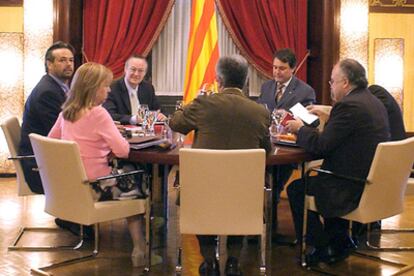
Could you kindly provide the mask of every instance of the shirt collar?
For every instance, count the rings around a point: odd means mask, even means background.
[[[65,93],[66,94],[69,90],[69,88],[67,84],[63,82],[58,78],[56,77],[52,74],[48,73],[49,76],[56,81],[61,88]]]
[[[287,86],[288,88],[288,86],[292,80],[293,76],[286,82],[282,83],[280,83],[284,85],[284,88],[282,89],[286,89]],[[279,85],[279,82],[278,83]]]

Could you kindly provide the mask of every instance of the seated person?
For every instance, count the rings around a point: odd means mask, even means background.
[[[148,105],[149,110],[160,110],[160,106],[154,91],[153,85],[148,82],[144,81],[148,66],[146,59],[143,57],[134,55],[127,59],[124,69],[125,76],[114,82],[111,86],[111,92],[103,105],[108,111],[114,121],[118,121],[124,125],[128,124],[135,125],[143,122],[143,118],[138,114],[139,105]],[[162,122],[167,117],[160,112],[157,119]]]
[[[296,69],[297,61],[295,53],[288,48],[278,50],[274,55],[273,60],[273,79],[265,82],[261,88],[261,93],[257,102],[262,104],[266,104],[267,108],[271,112],[275,109],[281,109],[288,110],[296,104],[300,103],[305,106],[315,103],[315,92],[313,88],[295,76],[294,72]],[[269,170],[273,177],[273,184],[274,196],[272,205],[275,206],[279,201],[281,193],[286,183],[289,179],[296,165],[290,164],[275,166]],[[279,236],[275,236],[277,228],[276,212],[273,212],[273,229],[274,241],[277,242],[284,240]]]
[[[367,82],[365,70],[361,64],[352,59],[345,59],[336,64],[332,71],[330,84],[332,98],[335,103],[330,114],[329,119],[322,132],[304,125],[299,119],[288,121],[288,129],[292,132],[297,134],[297,143],[308,152],[324,159],[321,168],[340,175],[346,175],[362,179],[367,177],[378,143],[389,140],[388,116],[384,106],[367,88]],[[349,253],[355,246],[348,234],[348,221],[340,218],[358,207],[365,183],[340,178],[324,174],[320,174],[309,178],[306,192],[314,196],[318,212],[324,218],[324,224],[320,221],[319,216],[313,212],[309,212],[307,242],[312,243],[316,249],[307,255],[309,264],[314,265],[320,262],[332,263],[348,257]],[[287,190],[296,233],[298,240],[302,237],[305,188],[302,178],[291,183]]]
[[[78,144],[88,179],[92,180],[107,175],[111,174],[111,167],[108,166],[108,155],[112,152],[115,156],[126,158],[129,153],[129,144],[121,135],[108,113],[101,105],[106,98],[110,90],[109,86],[112,80],[112,72],[104,66],[96,63],[87,63],[79,67],[75,74],[71,86],[68,97],[63,105],[63,108],[49,134],[49,137],[74,141]],[[134,266],[140,266],[144,265],[145,247],[145,238],[143,232],[142,219],[143,215],[132,216],[127,218],[128,226],[134,247],[131,258]],[[116,197],[119,192],[117,182],[113,179],[102,181],[101,185],[107,191],[112,192],[112,196]],[[97,193],[96,198],[102,200],[102,193]],[[154,262],[160,262],[162,257],[158,257]]]
[[[401,109],[397,102],[391,94],[384,88],[378,85],[372,85],[368,87],[368,88],[374,96],[376,96],[384,105],[387,111],[388,115],[391,138],[391,141],[395,141],[402,140],[406,138],[406,133],[403,120]]]

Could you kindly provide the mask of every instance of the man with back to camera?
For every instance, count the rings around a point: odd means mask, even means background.
[[[384,106],[367,88],[367,82],[365,70],[361,64],[352,59],[345,59],[336,64],[332,71],[330,84],[332,99],[335,103],[330,113],[329,118],[322,132],[307,126],[299,119],[288,121],[287,126],[290,131],[297,134],[297,143],[307,151],[324,159],[321,168],[340,175],[345,175],[362,179],[367,177],[376,148],[378,143],[389,140],[388,116]],[[310,211],[308,218],[308,232],[307,241],[314,244],[314,251],[307,255],[308,263],[314,265],[320,262],[333,263],[345,259],[355,246],[352,240],[348,235],[348,221],[340,218],[358,207],[365,183],[345,179],[325,174],[320,174],[309,178],[308,187],[308,193],[314,196],[318,212],[324,219],[323,227],[317,214]],[[303,180],[299,179],[290,184],[287,190],[296,232],[297,238],[301,239],[303,223],[304,195],[305,191]]]
[[[281,109],[288,110],[297,103],[300,103],[305,106],[315,103],[315,93],[314,89],[294,75],[297,61],[294,53],[291,49],[286,48],[278,50],[274,55],[273,62],[273,77],[275,78],[264,83],[261,88],[261,93],[258,100],[259,103],[267,105],[269,111],[271,112],[275,109]],[[279,200],[281,192],[292,173],[293,169],[296,165],[286,164],[272,167],[273,181],[273,186],[274,194],[272,206],[276,206]],[[272,219],[273,221],[273,241],[280,244],[290,244],[290,241],[281,235],[276,234],[277,226],[277,214],[274,210]]]
[[[74,71],[74,48],[69,44],[59,41],[48,48],[45,55],[45,67],[46,73],[33,89],[25,104],[21,134],[21,141],[19,147],[19,154],[24,156],[27,155],[33,155],[33,150],[28,136],[31,132],[46,136],[54,124],[61,110],[61,106],[66,98],[66,94],[69,90],[69,82]],[[39,172],[32,169],[37,168],[36,160],[32,159],[23,159],[21,163],[22,165],[26,181],[33,193],[43,194],[44,192],[39,173]]]
[[[401,109],[397,102],[394,98],[384,87],[377,85],[372,85],[367,88],[369,89],[374,96],[376,96],[384,105],[386,109],[388,114],[390,131],[391,137],[391,141],[395,141],[402,140],[406,138],[406,133],[403,120]]]
[[[148,105],[149,110],[160,110],[160,106],[157,99],[153,85],[150,83],[143,80],[147,72],[148,64],[144,57],[136,55],[132,55],[125,63],[124,70],[125,76],[117,80],[111,86],[111,92],[103,105],[107,109],[114,121],[118,121],[124,125],[129,124],[134,125],[142,123],[143,119],[138,114],[139,105],[145,104]],[[162,113],[159,113],[157,119],[162,121],[166,118]]]
[[[204,95],[195,98],[193,102],[182,109],[175,112],[170,121],[170,127],[175,131],[186,134],[195,129],[193,148],[216,149],[237,149],[264,148],[268,154],[271,149],[269,133],[270,115],[268,111],[260,105],[252,101],[243,94],[242,89],[245,83],[248,71],[247,61],[240,55],[220,57],[216,67],[216,77],[219,93],[208,96]],[[199,268],[200,275],[220,275],[218,263],[215,257],[214,243],[215,236],[198,236],[202,255],[205,259]],[[238,259],[242,245],[243,236],[229,236],[227,245],[228,249],[228,257],[225,270],[226,275],[241,275]]]

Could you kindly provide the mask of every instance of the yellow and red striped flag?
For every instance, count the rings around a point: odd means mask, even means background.
[[[216,19],[215,2],[214,0],[199,0],[195,1],[192,1],[192,7],[190,28],[188,54],[187,59],[185,80],[184,83],[184,103],[187,103],[191,101],[197,96],[199,91],[204,83],[208,83],[213,84],[215,81],[215,66],[219,58],[218,41],[218,35]]]

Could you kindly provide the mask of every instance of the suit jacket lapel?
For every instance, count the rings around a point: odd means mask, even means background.
[[[292,98],[295,92],[296,87],[297,83],[297,80],[295,76],[293,76],[291,81],[287,87],[286,88],[278,104],[278,106],[286,102],[291,98]]]
[[[122,79],[121,84],[121,96],[120,94],[123,103],[125,106],[128,112],[128,114],[131,114],[131,106],[129,96],[128,90],[126,86],[125,81],[126,80]]]

